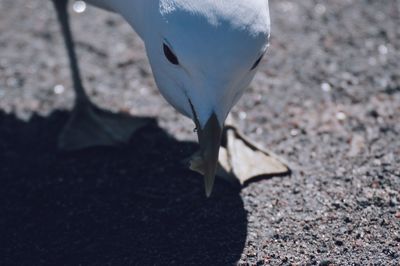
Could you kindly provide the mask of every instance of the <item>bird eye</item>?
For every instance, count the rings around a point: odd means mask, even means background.
[[[179,65],[179,62],[177,57],[165,43],[163,45],[163,50],[165,55],[169,62],[175,65]]]
[[[261,61],[264,55],[263,53],[259,58],[258,60],[257,58],[257,60],[252,67],[251,70],[255,69],[259,64]]]

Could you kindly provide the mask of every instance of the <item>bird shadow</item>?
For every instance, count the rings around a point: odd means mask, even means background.
[[[238,190],[217,179],[212,198],[206,200],[202,177],[188,170],[179,162],[194,152],[198,146],[194,143],[177,141],[154,123],[137,133],[127,146],[116,148],[92,148],[72,153],[60,153],[56,148],[57,136],[69,116],[66,112],[57,111],[46,117],[33,116],[27,123],[8,114],[0,113],[0,254],[1,265],[143,265],[156,264],[199,265],[227,265],[237,263],[243,251],[247,232],[247,216]]]

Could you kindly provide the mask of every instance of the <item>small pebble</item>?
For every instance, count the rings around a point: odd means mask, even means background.
[[[55,86],[54,89],[53,88],[55,94],[61,94],[65,91],[65,87],[63,85],[59,84]]]
[[[331,85],[328,83],[325,82],[321,84],[321,89],[325,92],[330,92],[331,90]]]
[[[240,113],[239,111],[239,116],[240,120],[245,120],[247,117],[247,113],[243,111],[241,111]]]
[[[339,246],[343,246],[343,244],[344,244],[342,240],[336,240],[335,243],[335,245]]]
[[[86,3],[83,1],[76,1],[74,2],[72,7],[74,12],[78,13],[82,13],[85,12],[86,8]]]
[[[332,264],[331,261],[327,260],[322,260],[324,261],[321,261],[319,265],[322,266],[328,266]]]
[[[316,14],[319,15],[323,15],[326,11],[326,7],[322,4],[316,4],[315,8],[314,9]]]
[[[373,165],[376,166],[381,166],[382,164],[381,160],[377,159],[374,159],[373,161]]]
[[[340,121],[343,121],[347,119],[347,115],[343,112],[339,111],[341,112],[339,112],[336,114],[336,118]]]
[[[388,48],[384,45],[380,45],[378,48],[379,53],[382,55],[386,55],[388,52]]]
[[[291,136],[295,137],[296,136],[299,134],[299,130],[297,129],[292,129],[290,132]]]
[[[258,127],[255,132],[257,136],[258,135],[261,135],[263,133],[263,129],[259,127]]]

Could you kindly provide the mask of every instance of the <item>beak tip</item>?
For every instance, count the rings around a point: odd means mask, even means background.
[[[212,193],[214,184],[215,177],[214,175],[208,176],[210,175],[206,175],[205,178],[205,193],[207,198],[211,198],[210,197]]]
[[[213,188],[216,172],[218,164],[219,151],[221,140],[223,126],[221,126],[215,113],[213,113],[208,120],[206,124],[202,127],[200,127],[197,133],[198,135],[200,147],[200,152],[202,157],[205,189],[206,195],[208,199],[211,195]]]
[[[209,189],[208,191],[207,187],[205,193],[207,198],[210,198],[212,191],[212,189]]]

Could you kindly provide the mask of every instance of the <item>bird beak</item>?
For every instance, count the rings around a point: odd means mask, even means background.
[[[220,125],[216,115],[213,113],[210,117],[207,122],[203,128],[199,127],[197,131],[200,148],[200,155],[202,160],[205,186],[206,197],[210,197],[213,188],[218,162],[219,152],[221,140],[222,131],[223,129]]]
[[[218,162],[220,145],[223,128],[220,124],[214,111],[212,114],[204,126],[205,127],[201,127],[196,113],[192,103],[189,99],[190,105],[193,113],[194,121],[196,125],[200,150],[199,156],[200,162],[197,168],[200,172],[204,174],[205,190],[207,197],[210,197],[213,188]]]

